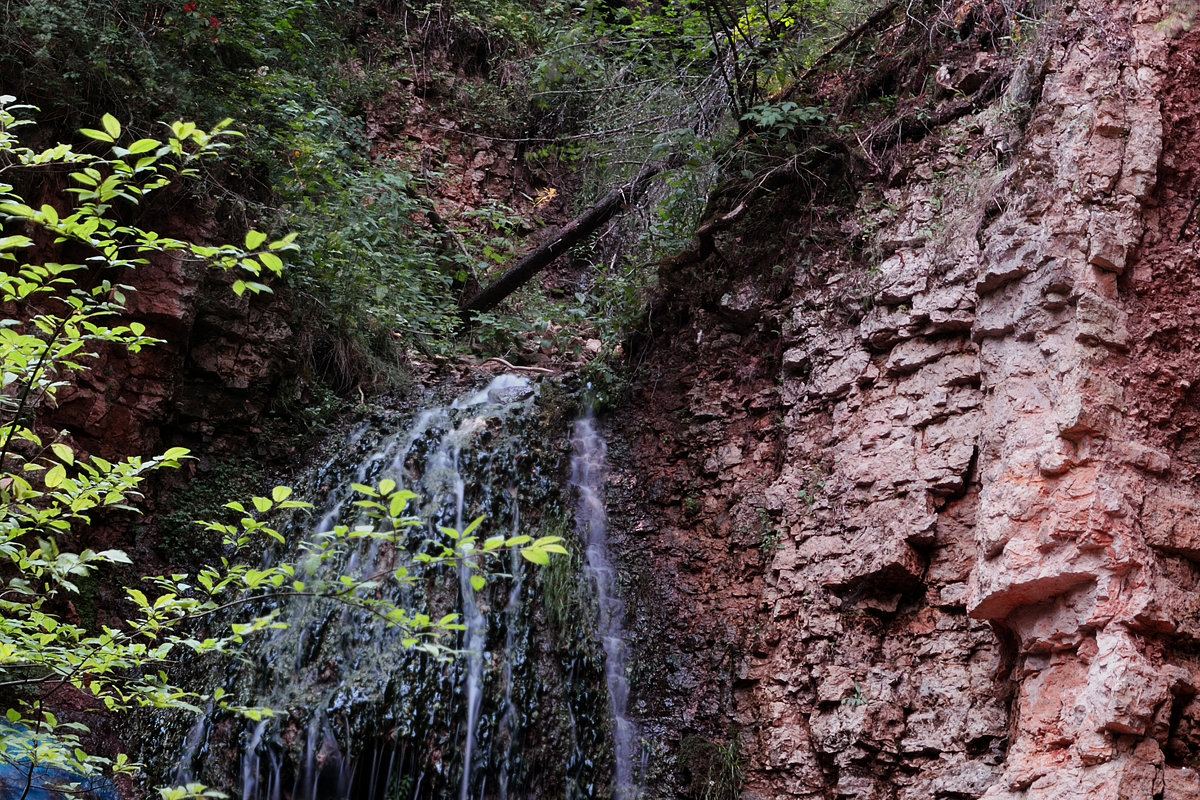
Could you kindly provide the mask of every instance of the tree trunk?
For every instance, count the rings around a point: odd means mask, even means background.
[[[654,178],[666,168],[665,163],[645,167],[634,179],[607,195],[583,214],[564,226],[554,237],[540,245],[491,283],[461,305],[461,313],[468,321],[472,312],[484,312],[493,308],[570,248],[591,234],[617,214],[638,201],[649,188]]]

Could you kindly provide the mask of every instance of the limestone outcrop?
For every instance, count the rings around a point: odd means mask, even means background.
[[[1089,0],[1046,14],[1011,58],[1012,76],[997,99],[900,150],[887,180],[866,193],[841,230],[873,241],[875,249],[857,256],[835,243],[815,242],[773,263],[763,247],[704,302],[675,313],[671,350],[651,345],[628,421],[617,425],[631,454],[619,478],[627,550],[639,553],[630,592],[657,601],[642,612],[638,658],[657,679],[634,680],[647,730],[661,733],[664,754],[688,735],[740,743],[744,797],[1041,800],[1200,797],[1200,736],[1200,497],[1197,325],[1200,279],[1196,274],[1199,34],[1190,30],[1191,11],[1151,0],[1126,4]],[[655,786],[681,785],[690,777],[651,769]]]

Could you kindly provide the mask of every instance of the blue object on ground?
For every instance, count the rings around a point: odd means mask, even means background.
[[[21,800],[22,796],[27,800],[120,800],[110,781],[99,777],[88,778],[62,770],[39,767],[34,769],[31,784],[28,765],[0,762],[0,800]],[[70,789],[70,784],[76,784],[78,788]],[[30,790],[26,794],[27,784]]]

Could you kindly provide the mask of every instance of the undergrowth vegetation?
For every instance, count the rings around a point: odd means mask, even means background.
[[[603,396],[617,393],[622,343],[641,322],[659,259],[687,248],[702,217],[719,210],[706,200],[719,181],[741,181],[743,199],[798,184],[807,196],[840,182],[862,182],[886,171],[891,149],[949,113],[931,54],[935,40],[991,50],[1014,46],[1032,29],[1030,8],[965,3],[853,4],[845,0],[710,0],[646,4],[553,0],[294,0],[285,4],[259,0],[91,0],[69,5],[43,0],[12,0],[0,36],[0,91],[35,105],[47,141],[70,140],[78,115],[111,112],[130,130],[145,134],[157,118],[190,118],[205,126],[231,116],[245,139],[223,159],[207,165],[184,213],[213,219],[212,238],[236,238],[248,228],[295,231],[304,247],[288,277],[301,334],[295,355],[308,376],[342,396],[401,377],[407,361],[472,355],[542,366],[549,360],[575,362]],[[552,230],[649,165],[671,164],[642,200],[580,245],[544,279],[534,282],[493,312],[464,321],[459,305]]]
[[[640,315],[659,259],[688,245],[716,182],[733,178],[759,194],[789,180],[815,189],[843,177],[885,170],[888,149],[933,119],[932,41],[958,38],[990,49],[1013,44],[1028,26],[1022,10],[967,4],[852,4],[844,0],[710,0],[645,4],[544,0],[461,0],[452,3],[394,0],[171,0],[91,0],[69,5],[43,0],[12,0],[0,36],[0,91],[37,106],[45,134],[67,140],[79,115],[110,111],[131,130],[145,133],[155,119],[188,117],[205,126],[232,116],[245,142],[220,162],[207,165],[189,211],[220,221],[213,238],[237,236],[249,227],[298,232],[304,253],[289,275],[298,318],[314,325],[297,354],[312,376],[343,395],[402,371],[406,358],[447,358],[466,352],[537,364],[549,356],[588,364],[601,384]],[[648,165],[670,161],[671,168],[635,207],[573,250],[569,263],[466,327],[458,306],[537,240]],[[495,173],[476,164],[480,154],[512,163]],[[485,176],[468,185],[462,176],[473,169]]]
[[[206,125],[231,116],[245,136],[242,146],[206,168],[191,211],[221,221],[212,236],[236,236],[248,227],[296,231],[305,248],[289,276],[300,318],[318,323],[300,355],[312,375],[343,394],[399,369],[407,357],[451,357],[468,346],[481,355],[536,362],[549,355],[597,363],[592,378],[605,382],[624,336],[637,324],[656,260],[686,245],[703,211],[705,195],[723,173],[752,175],[789,159],[792,173],[804,170],[796,140],[828,119],[816,105],[771,99],[797,79],[829,43],[868,12],[836,0],[714,0],[650,5],[482,0],[436,3],[389,0],[174,0],[91,0],[69,5],[43,0],[13,0],[0,36],[0,90],[39,107],[41,130],[65,141],[79,115],[110,111],[131,130],[145,132],[153,119],[185,117]],[[573,251],[572,264],[465,331],[458,304],[527,247],[548,202],[558,210],[552,222],[571,216],[645,166],[672,157],[672,168],[636,209]],[[455,154],[483,152],[499,139],[512,145],[511,185],[485,184],[482,196],[457,197],[455,186],[466,166]],[[400,144],[417,124],[451,128],[440,143]]]

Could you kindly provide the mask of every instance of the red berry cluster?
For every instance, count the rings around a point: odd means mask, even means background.
[[[198,4],[194,0],[184,4],[182,7],[182,11],[186,13],[198,13]],[[221,26],[221,21],[215,16],[209,16],[210,27],[215,29]]]

